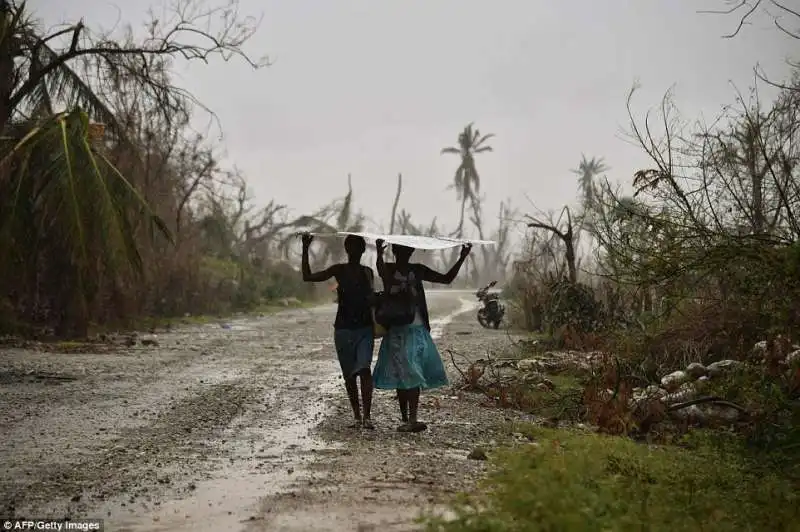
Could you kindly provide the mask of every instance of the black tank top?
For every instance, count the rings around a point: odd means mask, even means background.
[[[334,325],[335,329],[355,329],[373,326],[372,313],[370,298],[373,292],[372,283],[372,272],[368,267],[361,265],[356,266],[344,265],[337,276],[337,291],[338,307]]]

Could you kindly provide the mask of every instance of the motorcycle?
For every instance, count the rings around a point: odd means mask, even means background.
[[[477,321],[485,328],[493,327],[494,329],[498,329],[503,319],[505,311],[505,307],[500,303],[498,294],[494,293],[489,293],[489,290],[496,285],[497,281],[493,281],[486,286],[478,290],[475,294],[476,298],[484,305],[477,311]]]

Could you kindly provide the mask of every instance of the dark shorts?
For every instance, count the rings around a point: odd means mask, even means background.
[[[374,342],[374,332],[372,327],[365,327],[357,329],[335,329],[334,338],[337,355],[341,368],[344,377],[350,377],[365,369],[370,371],[373,356]]]

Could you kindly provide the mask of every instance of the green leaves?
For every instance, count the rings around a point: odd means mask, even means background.
[[[147,221],[152,236],[158,233],[172,242],[172,237],[165,223],[155,215],[136,189],[91,142],[88,135],[89,117],[82,109],[53,115],[46,119],[21,125],[17,137],[4,137],[0,162],[0,203],[0,235],[3,244],[0,259],[5,265],[12,255],[23,259],[23,264],[35,260],[34,254],[57,254],[59,261],[68,265],[78,284],[77,289],[85,295],[85,279],[98,276],[98,267],[111,274],[142,273],[143,266],[133,229],[132,218],[141,216]],[[37,248],[36,242],[49,242],[53,247]]]

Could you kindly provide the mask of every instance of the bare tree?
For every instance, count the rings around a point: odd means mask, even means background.
[[[559,220],[547,222],[540,220],[529,215],[525,215],[530,221],[527,225],[531,228],[536,228],[545,230],[551,233],[559,239],[564,244],[564,259],[568,272],[568,278],[571,284],[577,284],[577,272],[578,268],[576,254],[576,235],[574,230],[572,217],[568,206],[564,206],[558,219]],[[567,219],[562,220],[565,214]]]
[[[394,200],[391,211],[390,226],[389,234],[393,234],[395,226],[397,214],[397,210],[402,190],[402,174],[398,173],[396,194]]]
[[[510,231],[516,217],[516,211],[512,209],[510,199],[501,203],[498,216],[498,226],[493,235],[496,245],[491,248],[492,262],[489,271],[504,278],[508,272],[508,269],[511,258],[511,247]]]

